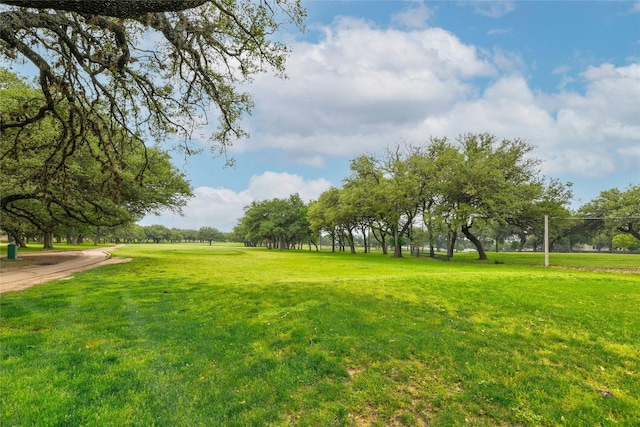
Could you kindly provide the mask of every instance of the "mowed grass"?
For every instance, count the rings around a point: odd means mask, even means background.
[[[113,254],[135,258],[131,263],[106,266],[41,286],[0,295],[1,425],[173,426],[350,425],[499,425],[546,426],[636,425],[640,419],[640,274],[520,265],[510,258],[503,263],[443,262],[422,258],[394,259],[383,255],[295,251],[269,251],[265,249],[193,244],[171,245],[128,245]],[[590,258],[591,267],[609,253]],[[640,264],[640,258],[631,258],[631,269]]]

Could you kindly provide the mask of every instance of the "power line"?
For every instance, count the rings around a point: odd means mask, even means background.
[[[571,220],[605,220],[609,219],[620,220],[628,220],[626,219],[635,220],[640,220],[640,217],[549,217],[549,219]]]
[[[611,217],[613,216],[605,217],[549,217],[548,215],[544,215],[544,233],[543,237],[544,247],[544,262],[545,268],[549,266],[549,219],[562,220],[581,220],[585,221],[590,220],[635,220],[640,219],[640,217]]]

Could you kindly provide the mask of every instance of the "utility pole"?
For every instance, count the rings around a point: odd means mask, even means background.
[[[544,242],[545,260],[545,264],[544,262],[545,267],[549,267],[549,229],[548,231],[549,225],[549,219],[548,215],[544,215]]]

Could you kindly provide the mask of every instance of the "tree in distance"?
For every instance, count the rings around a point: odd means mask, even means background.
[[[631,185],[625,190],[620,190],[616,188],[602,191],[597,198],[591,201],[580,208],[579,213],[588,218],[592,216],[593,220],[588,222],[587,226],[596,227],[604,225],[607,228],[615,230],[619,232],[628,234],[640,240],[640,184]]]
[[[198,230],[197,237],[199,240],[208,242],[210,246],[213,241],[224,241],[225,237],[224,233],[213,227],[202,227]]]
[[[305,242],[311,243],[312,235],[307,213],[307,207],[298,194],[293,194],[287,199],[280,199],[276,198],[258,202],[254,201],[250,205],[245,207],[245,213],[234,230],[234,235],[242,240],[248,246],[254,246],[263,244],[269,248],[278,248],[282,250],[292,248]]]
[[[627,233],[624,233],[615,235],[612,239],[612,244],[614,248],[618,248],[624,250],[628,250],[632,247],[636,246],[640,246],[640,240],[636,238],[632,235]]]

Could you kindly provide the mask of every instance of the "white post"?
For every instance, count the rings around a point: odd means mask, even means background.
[[[549,267],[549,229],[548,231],[549,226],[548,219],[549,221],[548,215],[544,215],[544,240],[545,262],[545,267]]]

